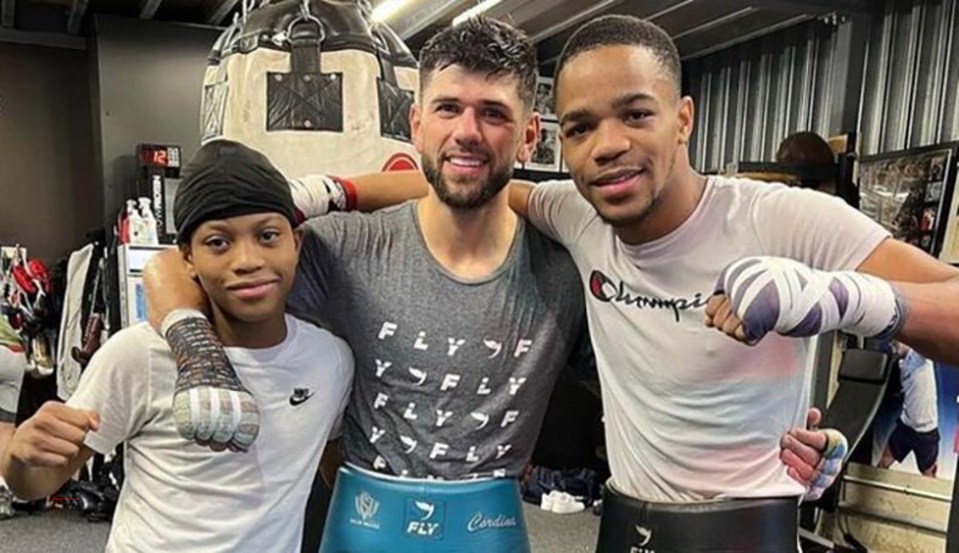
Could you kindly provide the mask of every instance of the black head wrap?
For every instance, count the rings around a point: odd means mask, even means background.
[[[287,180],[270,162],[263,154],[237,142],[226,140],[216,140],[202,146],[185,169],[183,178],[177,189],[173,211],[178,243],[188,243],[197,227],[207,221],[265,212],[275,212],[285,217],[296,227],[296,211]]]

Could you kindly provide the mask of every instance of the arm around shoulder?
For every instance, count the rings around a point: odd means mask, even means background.
[[[168,249],[154,256],[146,265],[143,275],[149,323],[159,333],[163,322],[172,311],[179,309],[190,309],[208,313],[209,309],[208,299],[199,284],[191,278],[181,254],[177,249]]]
[[[516,186],[511,182],[511,207],[530,221],[538,229],[555,240],[568,247],[575,243],[586,226],[597,214],[592,205],[580,194],[573,181],[546,181],[533,186],[528,183]]]
[[[356,209],[363,212],[370,212],[424,196],[428,193],[429,185],[423,173],[418,170],[410,170],[369,174],[352,177],[349,180],[354,189],[356,200]]]

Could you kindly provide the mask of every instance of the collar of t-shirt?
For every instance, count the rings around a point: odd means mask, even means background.
[[[434,257],[427,244],[418,216],[419,200],[410,200],[408,204],[408,214],[416,231],[419,243],[423,250],[428,263],[441,274],[448,279],[458,284],[465,285],[482,285],[496,280],[512,266],[522,243],[525,239],[526,225],[525,219],[519,217],[509,251],[504,261],[494,270],[490,274],[472,279],[461,277],[450,272]]]
[[[290,316],[286,314],[285,319],[287,330],[287,335],[283,341],[275,346],[264,348],[226,347],[225,350],[230,358],[235,363],[242,363],[247,366],[252,366],[269,365],[274,361],[282,356],[295,341],[298,332],[296,321]]]
[[[712,176],[707,178],[703,193],[697,205],[691,215],[675,229],[666,235],[653,241],[634,245],[626,244],[616,237],[616,242],[619,248],[628,256],[633,259],[642,259],[647,260],[668,255],[680,256],[684,255],[683,248],[676,248],[677,243],[696,232],[699,222],[703,217],[708,205],[712,198],[714,189]]]

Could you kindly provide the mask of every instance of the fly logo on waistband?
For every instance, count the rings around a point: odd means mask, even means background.
[[[405,533],[411,536],[437,539],[442,537],[445,518],[445,502],[439,501],[430,501],[409,499],[407,503],[406,514]]]
[[[358,518],[350,518],[350,523],[356,525],[372,529],[380,529],[380,524],[374,519],[379,509],[380,503],[369,493],[364,491],[356,495],[354,505]]]
[[[630,547],[629,553],[655,553],[655,550],[647,547],[652,539],[652,530],[649,529],[637,524],[634,528],[638,537],[638,539],[635,544]]]

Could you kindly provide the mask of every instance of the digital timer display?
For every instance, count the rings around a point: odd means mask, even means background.
[[[176,146],[138,145],[139,155],[139,164],[145,167],[176,168],[180,168],[180,148]]]

